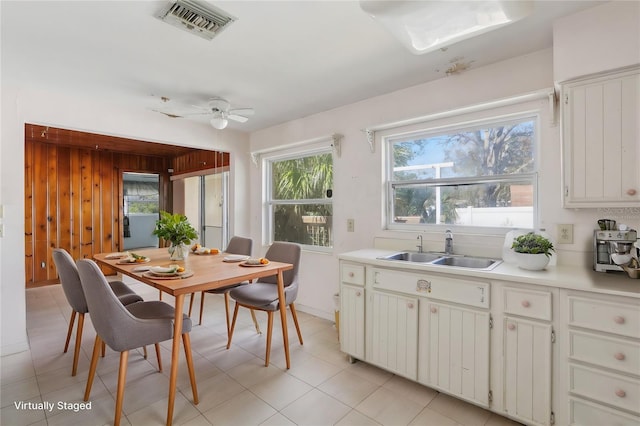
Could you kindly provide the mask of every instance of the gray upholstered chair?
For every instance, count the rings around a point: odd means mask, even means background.
[[[174,308],[165,302],[157,301],[140,302],[124,306],[115,295],[102,272],[93,260],[83,259],[76,262],[91,317],[96,332],[96,336],[84,398],[88,402],[99,356],[100,349],[103,341],[112,349],[120,353],[120,362],[118,378],[114,425],[119,425],[122,408],[129,350],[154,343],[158,348],[158,342],[173,339]],[[198,399],[189,334],[192,325],[189,317],[184,315],[182,336],[188,369],[193,393],[194,403],[198,405]]]
[[[75,320],[77,314],[79,314],[75,344],[74,356],[72,370],[72,376],[76,375],[84,321],[84,315],[88,312],[87,303],[81,285],[76,264],[70,254],[64,249],[57,248],[52,251],[53,260],[59,276],[64,293],[72,309],[66,340],[63,353],[67,352]],[[111,281],[109,284],[115,294],[121,302],[125,305],[142,301],[142,298],[121,281]]]
[[[257,281],[248,285],[232,289],[229,294],[236,301],[233,318],[228,340],[227,349],[230,347],[233,333],[235,327],[239,305],[254,310],[259,310],[267,312],[268,318],[265,366],[269,365],[270,350],[273,324],[273,313],[280,309],[277,284],[277,275],[261,278]],[[283,272],[285,303],[290,308],[301,346],[303,341],[294,304],[298,291],[298,272],[301,253],[301,249],[298,244],[286,242],[274,242],[265,254],[267,260],[293,264],[293,269]]]
[[[230,290],[237,287],[248,284],[246,281],[245,282],[234,284],[220,288],[201,292],[199,323],[201,326],[203,315],[205,296],[206,293],[215,294],[224,294],[226,323],[228,336],[230,331],[229,295]],[[229,242],[225,251],[228,254],[236,254],[250,256],[252,252],[252,240],[248,238],[233,236]],[[260,333],[259,326],[255,317],[255,313],[251,311],[252,317],[257,332]],[[188,313],[191,316],[194,299],[194,293],[192,293]]]

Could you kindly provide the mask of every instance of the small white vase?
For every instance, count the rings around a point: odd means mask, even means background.
[[[515,259],[517,264],[519,268],[527,270],[536,271],[545,269],[549,262],[551,258],[543,254],[534,254],[522,253],[514,252]]]
[[[172,243],[168,250],[170,254],[170,260],[183,260],[187,257],[189,253],[189,249],[186,245],[182,243],[173,245],[175,244]]]

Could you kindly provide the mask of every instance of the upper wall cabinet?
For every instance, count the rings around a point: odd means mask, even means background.
[[[563,129],[563,167],[564,207],[570,208],[583,207],[635,207],[640,205],[640,67],[634,67],[593,77],[566,82],[562,87]]]

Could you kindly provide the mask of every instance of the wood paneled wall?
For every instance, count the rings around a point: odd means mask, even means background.
[[[194,151],[176,156],[172,161],[173,175],[186,174],[204,170],[228,167],[230,163],[230,154],[225,152],[200,150],[194,150]]]
[[[58,247],[68,250],[74,258],[91,257],[94,253],[120,251],[120,239],[122,235],[122,172],[160,173],[161,209],[171,210],[168,168],[172,166],[170,158],[92,149],[73,146],[64,146],[37,140],[26,133],[25,148],[25,265],[27,285],[42,284],[57,281],[57,273],[51,255],[51,249]]]

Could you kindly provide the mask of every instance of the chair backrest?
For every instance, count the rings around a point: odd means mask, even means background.
[[[284,286],[288,287],[292,285],[297,285],[298,278],[298,274],[301,252],[301,248],[299,244],[288,242],[273,242],[264,256],[271,261],[287,263],[293,264],[293,269],[284,272],[283,275]],[[258,281],[264,283],[277,284],[277,275],[260,278]]]
[[[57,248],[52,251],[53,260],[56,266],[63,290],[67,299],[73,310],[79,313],[88,313],[88,308],[78,272],[75,262],[69,253],[63,249]]]
[[[230,239],[225,252],[234,254],[245,255],[250,256],[252,252],[252,240],[253,239],[235,236]]]
[[[107,279],[95,262],[89,259],[82,259],[77,262],[77,267],[89,310],[91,314],[91,319],[96,332],[109,347],[117,351],[122,351],[141,346],[135,342],[145,330],[141,330],[141,320],[134,317],[119,300],[109,285]],[[170,322],[167,322],[169,331],[171,327]],[[168,335],[171,336],[171,330]]]

